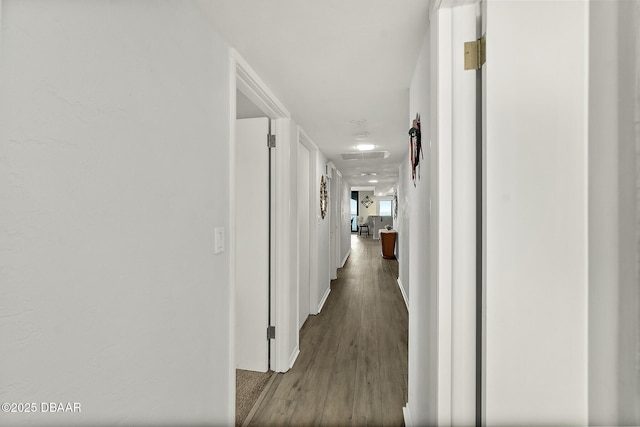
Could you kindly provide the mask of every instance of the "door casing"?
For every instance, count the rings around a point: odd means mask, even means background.
[[[240,91],[272,120],[272,129],[277,136],[277,147],[284,148],[290,145],[290,113],[264,83],[256,73],[235,49],[230,49],[229,62],[229,91],[230,173],[229,189],[230,193],[230,230],[229,234],[230,268],[230,282],[229,305],[230,309],[229,359],[229,385],[228,396],[229,402],[235,402],[235,283],[235,276],[234,272],[237,261],[234,256],[235,228],[235,191],[235,153],[236,90]],[[291,331],[296,326],[288,321],[292,306],[290,291],[292,281],[291,272],[293,268],[288,261],[291,250],[289,217],[280,213],[285,211],[284,207],[288,206],[289,194],[290,166],[288,162],[288,149],[275,150],[276,167],[272,178],[275,182],[276,190],[273,198],[277,214],[275,220],[275,253],[271,258],[271,270],[275,276],[271,290],[271,324],[276,327],[276,338],[270,341],[271,369],[277,372],[285,372],[289,369],[290,357],[288,352],[292,335]],[[235,419],[235,405],[229,405],[229,419]]]

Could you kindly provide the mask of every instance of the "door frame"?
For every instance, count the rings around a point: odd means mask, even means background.
[[[312,261],[311,252],[311,224],[314,223],[310,220],[311,212],[311,181],[312,177],[311,172],[311,152],[301,140],[300,130],[298,127],[297,150],[297,187],[298,217],[296,222],[297,232],[297,252],[296,256],[297,276],[297,299],[298,301],[296,314],[297,318],[297,329],[300,330],[304,323],[301,319],[300,314],[304,309],[306,313],[305,322],[311,313],[310,309],[311,291],[311,265]],[[301,273],[302,257],[303,252],[307,255],[307,276],[304,281]],[[301,169],[301,158],[304,158],[302,151],[306,149],[306,169]],[[301,301],[303,284],[307,287],[307,299]],[[301,218],[301,205],[303,206],[306,199],[306,218]],[[299,184],[303,182],[303,172],[306,171],[306,189]],[[299,350],[300,345],[298,332],[297,337],[297,346]],[[300,232],[306,228],[306,233]],[[301,236],[306,236],[304,242]]]
[[[350,185],[349,190],[350,199],[349,204],[349,209],[350,219],[352,214],[351,209],[351,200],[355,200],[356,202],[356,212],[355,223],[356,228],[354,232],[353,226],[354,224],[352,224],[350,230],[350,234],[358,231],[358,226],[357,221],[358,223],[359,209],[359,202],[358,204],[359,198],[358,191],[354,191]],[[353,193],[356,193],[356,199],[353,199]]]
[[[335,182],[335,187],[336,191],[335,195],[336,213],[335,234],[336,238],[335,247],[336,277],[337,279],[337,269],[343,268],[342,250],[343,232],[344,234],[343,223],[343,214],[344,204],[342,189],[343,191],[343,177],[341,172],[337,168],[334,170]]]
[[[481,411],[482,384],[481,335],[482,326],[481,317],[483,254],[482,231],[482,167],[482,143],[481,126],[478,122],[478,114],[483,114],[477,101],[478,80],[476,71],[464,71],[463,54],[464,42],[477,39],[480,0],[443,0],[437,11],[437,100],[439,144],[438,149],[439,203],[438,274],[440,334],[439,341],[440,389],[438,407],[438,424],[453,424],[472,425],[478,422]]]
[[[333,280],[337,279],[337,269],[341,266],[340,251],[340,245],[341,239],[340,228],[341,219],[340,215],[341,209],[341,196],[340,191],[342,175],[330,160],[326,165],[329,184],[329,210],[328,210],[330,226],[330,242],[329,249],[330,271],[330,279]]]
[[[433,143],[432,147],[431,200],[434,205],[431,220],[433,271],[431,279],[435,281],[437,290],[435,322],[437,326],[436,365],[431,373],[438,379],[430,391],[436,398],[431,421],[437,425],[474,425],[476,421],[476,360],[476,290],[476,254],[476,238],[476,205],[475,154],[472,159],[461,151],[453,149],[453,142],[468,141],[457,126],[468,114],[466,107],[472,103],[475,109],[475,84],[469,93],[469,79],[475,82],[475,73],[464,71],[461,39],[475,40],[476,16],[471,17],[465,12],[461,15],[462,8],[479,8],[482,0],[436,0],[429,9],[430,32],[429,41],[431,98],[430,102],[429,137]],[[406,402],[405,421],[408,426],[414,425],[411,408],[422,403]],[[454,175],[454,171],[462,166],[471,168],[474,177]],[[409,340],[410,357],[418,345]],[[459,232],[471,228],[473,232],[469,236]],[[473,247],[474,257],[463,249]],[[470,120],[471,125],[475,131],[475,120]],[[463,266],[465,271],[464,277],[459,274]],[[475,149],[475,133],[471,142]],[[469,28],[474,33],[468,37]],[[420,382],[421,387],[429,386]]]
[[[229,402],[235,402],[235,269],[236,261],[234,253],[235,249],[235,137],[236,103],[236,89],[240,91],[269,117],[274,122],[271,131],[278,135],[277,146],[288,147],[289,141],[290,113],[249,65],[234,48],[229,49],[229,114],[230,150],[229,209],[230,227],[228,243],[230,254],[230,284],[229,305],[230,309],[229,368]],[[287,340],[278,337],[287,336],[286,332],[289,326],[286,320],[289,316],[287,294],[290,278],[286,255],[289,254],[290,248],[288,224],[283,228],[282,223],[289,220],[282,215],[275,215],[275,253],[271,257],[271,272],[276,276],[272,283],[270,296],[271,312],[271,325],[276,326],[276,339],[270,340],[271,362],[271,369],[277,372],[285,372],[289,368],[286,348]],[[283,204],[288,203],[288,188],[282,188],[281,184],[289,179],[290,167],[283,168],[277,167],[271,179],[275,186],[275,209],[279,214]],[[289,150],[275,149],[275,164],[285,164],[288,160]],[[229,419],[235,419],[235,405],[229,405]]]
[[[317,188],[316,184],[318,173],[318,162],[319,148],[304,131],[299,125],[297,131],[297,140],[301,144],[309,151],[309,172],[310,176],[309,183],[310,186],[309,191],[309,243],[310,247],[309,252],[310,259],[309,272],[310,276],[309,285],[310,289],[309,312],[312,316],[318,314],[318,309],[319,301],[317,297],[318,293],[318,230],[317,226],[318,222],[318,199],[313,195],[317,195]],[[298,325],[299,330],[302,325]]]

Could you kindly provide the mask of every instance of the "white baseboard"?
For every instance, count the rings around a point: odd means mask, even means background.
[[[319,314],[321,311],[328,297],[331,290],[329,286],[318,306],[318,310],[317,313]]]
[[[407,309],[407,312],[409,309],[409,305],[407,296],[405,290],[401,281],[399,277],[397,280],[397,282],[398,284]]]
[[[340,268],[344,267],[345,264],[347,260],[350,255],[351,251],[351,249],[350,247],[346,255],[342,261]]]
[[[413,427],[414,425],[412,420],[410,411],[408,405],[402,408],[405,425],[407,427]]]
[[[290,357],[289,362],[289,368],[292,368],[300,353],[299,346],[298,348],[297,344],[293,352]]]

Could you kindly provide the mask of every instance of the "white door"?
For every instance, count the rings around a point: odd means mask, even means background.
[[[298,143],[298,178],[297,183],[298,205],[298,248],[299,260],[298,275],[299,297],[299,328],[301,328],[306,320],[310,313],[310,208],[310,161],[309,152],[305,145]]]
[[[267,136],[269,132],[269,118],[255,118],[236,120],[235,157],[235,323],[235,355],[236,368],[240,369],[264,372],[268,371],[268,343],[267,339],[269,292],[269,155],[267,145]]]

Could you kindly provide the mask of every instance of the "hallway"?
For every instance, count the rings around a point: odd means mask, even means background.
[[[380,240],[351,235],[351,254],[344,268],[338,270],[338,278],[331,283],[331,292],[321,314],[308,318],[300,333],[300,354],[293,368],[287,373],[278,375],[251,421],[250,425],[323,425],[380,425],[403,426],[402,408],[407,400],[407,361],[408,313],[396,281],[398,270],[398,261],[383,259],[380,255]]]

